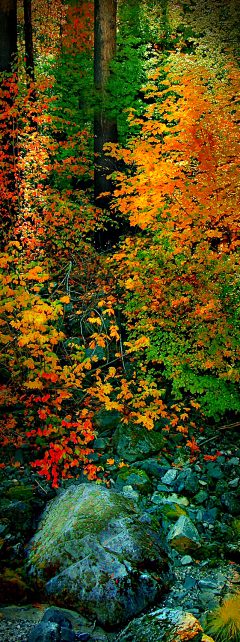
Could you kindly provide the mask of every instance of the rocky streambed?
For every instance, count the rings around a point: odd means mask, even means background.
[[[189,449],[174,436],[167,438],[168,452],[163,451],[165,445],[161,431],[146,433],[138,428],[118,425],[113,413],[107,423],[103,418],[95,444],[95,457],[103,461],[115,459],[109,467],[109,488],[89,483],[82,474],[61,484],[59,489],[53,489],[26,464],[24,451],[17,454],[21,465],[0,468],[1,499],[0,504],[1,586],[0,628],[1,640],[28,642],[28,637],[49,607],[67,608],[75,640],[126,640],[150,639],[149,629],[157,631],[157,639],[172,640],[178,627],[185,630],[184,639],[202,640],[208,613],[216,608],[227,594],[235,593],[240,585],[240,525],[239,510],[240,488],[239,478],[240,440],[238,433],[229,430],[219,433],[212,431],[197,441],[201,451],[191,462]],[[55,637],[46,639],[65,639],[55,622]],[[119,469],[119,462],[123,459],[128,466]]]

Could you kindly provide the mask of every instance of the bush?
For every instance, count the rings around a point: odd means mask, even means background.
[[[240,594],[236,593],[235,595],[227,597],[219,607],[214,612],[209,615],[207,628],[207,632],[214,637],[215,642],[240,642]]]

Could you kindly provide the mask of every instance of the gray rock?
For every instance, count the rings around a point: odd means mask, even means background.
[[[239,497],[233,492],[227,492],[223,494],[221,498],[222,504],[230,514],[234,516],[238,516],[239,514]]]
[[[133,468],[129,468],[123,472],[120,472],[116,480],[115,488],[122,490],[124,486],[128,485],[132,486],[134,490],[138,490],[144,495],[152,491],[152,485],[150,480],[148,476],[145,471]]]
[[[161,493],[173,492],[172,491],[172,489],[170,487],[163,484],[158,484],[157,486],[157,490]]]
[[[117,428],[113,436],[113,447],[116,448],[117,454],[127,462],[133,462],[139,459],[144,459],[148,454],[161,451],[162,447],[164,443],[162,435],[154,430],[148,432],[145,428],[135,424],[129,423],[128,425],[122,424]]]
[[[206,522],[210,525],[214,525],[215,521],[217,517],[217,508],[215,507],[204,511],[200,511],[203,513],[202,517],[202,521],[205,522]]]
[[[211,461],[207,467],[207,471],[209,475],[213,478],[218,479],[222,479],[223,477],[223,473],[219,465],[212,465],[212,463]]]
[[[190,589],[195,587],[196,583],[196,578],[194,578],[190,576],[186,576],[184,582],[183,587],[186,589]]]
[[[107,446],[107,439],[104,439],[100,437],[99,437],[95,439],[93,444],[93,448],[97,450],[105,450]]]
[[[149,515],[150,524],[142,521],[143,513],[136,508],[136,504],[116,491],[92,484],[82,484],[78,486],[70,486],[66,492],[50,503],[47,507],[37,532],[30,543],[28,553],[28,565],[30,573],[49,580],[45,588],[48,596],[54,597],[58,604],[66,606],[70,603],[93,616],[101,624],[112,627],[120,624],[141,611],[160,597],[170,576],[170,569],[165,549],[159,530],[159,524],[153,523]]]
[[[176,478],[178,473],[178,472],[175,467],[171,469],[169,469],[162,478],[161,480],[162,484],[171,485]]]
[[[195,497],[194,500],[196,504],[203,504],[208,498],[208,493],[206,491],[202,490],[200,490]]]
[[[239,477],[237,477],[233,479],[228,482],[228,486],[231,488],[237,488],[239,484]]]
[[[133,501],[139,501],[139,498],[140,496],[138,492],[134,490],[133,489],[131,485],[127,485],[123,487],[122,491],[124,496],[127,497]]]
[[[198,475],[190,470],[189,470],[186,476],[184,483],[184,489],[186,493],[187,494],[191,495],[195,495],[197,492],[199,486]]]
[[[157,479],[161,479],[169,467],[160,463],[159,462],[157,458],[150,458],[142,461],[136,461],[135,464],[134,464],[136,468],[144,470],[150,477],[153,476],[157,478]]]
[[[220,601],[220,597],[215,594],[214,592],[209,590],[210,591],[205,591],[199,594],[199,602],[202,606],[205,609],[209,611],[214,610],[219,606]]]
[[[120,422],[122,418],[122,416],[120,412],[114,409],[110,410],[106,410],[102,409],[94,416],[94,421],[99,428],[100,428],[100,430],[108,429],[110,430],[115,429]]]
[[[36,625],[30,634],[28,638],[28,642],[61,642],[60,631],[58,624],[53,622],[41,622]]]
[[[182,554],[188,551],[194,550],[198,548],[200,544],[200,540],[198,532],[196,528],[189,518],[185,516],[180,516],[177,521],[171,529],[167,537],[167,540],[171,546],[178,552]]]
[[[216,582],[212,580],[208,579],[202,579],[198,581],[198,585],[201,590],[203,591],[207,589],[210,589],[216,592],[218,592],[219,588]]]
[[[192,561],[193,561],[191,556],[190,555],[186,555],[182,557],[181,562],[182,566],[186,566],[192,563]]]
[[[174,493],[170,495],[169,494],[167,498],[163,493],[156,491],[152,494],[151,501],[155,504],[156,504],[176,503],[180,506],[188,506],[189,502],[187,498],[183,497],[179,497]]]
[[[52,607],[48,607],[50,608],[47,608],[43,615],[42,622],[52,622],[56,623],[61,627],[72,629],[73,627],[71,622],[69,618],[67,617],[66,616],[65,612],[60,609]]]
[[[226,465],[230,467],[231,466],[237,466],[239,465],[239,461],[240,461],[238,457],[232,457],[231,459],[226,462]]]
[[[132,620],[116,639],[116,642],[175,642],[180,639],[186,642],[190,641],[197,642],[201,641],[203,632],[199,621],[191,614],[178,609],[160,608],[139,618]]]

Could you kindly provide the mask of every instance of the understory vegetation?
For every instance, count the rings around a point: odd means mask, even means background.
[[[99,410],[115,411],[124,424],[134,423],[147,431],[161,425],[167,449],[168,432],[180,433],[192,456],[198,451],[197,439],[207,425],[216,426],[240,423],[240,379],[239,194],[240,111],[239,96],[239,34],[236,3],[232,2],[229,11],[222,0],[214,4],[170,1],[118,2],[117,52],[112,61],[104,99],[106,117],[117,120],[119,142],[109,143],[104,150],[112,164],[110,206],[103,210],[94,201],[94,116],[101,100],[94,87],[93,68],[94,44],[94,8],[92,2],[34,1],[32,7],[35,79],[29,79],[25,63],[23,6],[18,2],[18,54],[11,73],[2,72],[1,92],[1,246],[0,269],[1,311],[0,342],[1,468],[14,459],[16,449],[28,445],[32,466],[56,487],[60,478],[76,477],[82,468],[89,479],[107,483],[111,459],[103,466],[92,457]]]

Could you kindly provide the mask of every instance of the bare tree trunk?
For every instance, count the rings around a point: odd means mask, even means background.
[[[4,247],[5,241],[7,239],[12,223],[16,220],[15,197],[15,163],[17,152],[17,144],[15,122],[15,117],[7,118],[4,116],[0,123],[0,146],[4,154],[1,165],[0,174],[1,187],[0,192],[1,226],[0,233],[0,247]],[[17,52],[17,0],[0,0],[0,72],[4,72],[11,73],[11,67]],[[1,109],[3,114],[7,113],[12,104],[11,82],[3,80],[1,87]]]
[[[30,80],[34,82],[34,65],[33,46],[32,23],[31,0],[24,0],[24,21],[25,41],[26,63],[26,67],[27,75]]]
[[[10,72],[11,70],[11,65],[13,61],[13,57],[17,52],[17,0],[0,0],[0,73],[5,71]]]
[[[103,208],[107,208],[109,203],[109,197],[98,197],[103,192],[112,191],[112,181],[107,177],[113,170],[112,161],[104,154],[103,147],[106,142],[117,142],[117,124],[115,120],[111,120],[106,109],[106,87],[109,76],[109,65],[116,52],[116,26],[117,0],[95,0],[94,37],[94,80],[99,102],[95,109],[94,122],[94,145],[95,161],[94,184],[94,198],[96,206]]]

